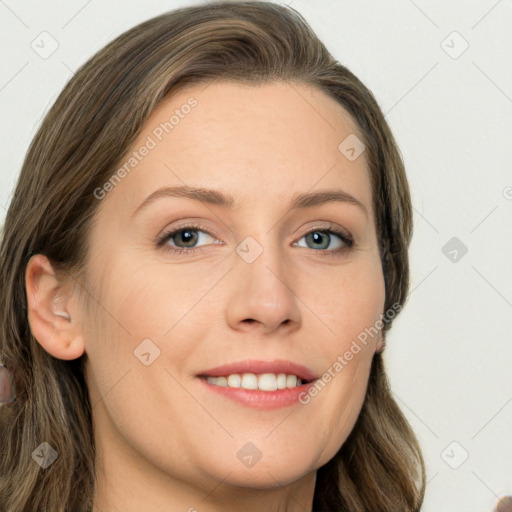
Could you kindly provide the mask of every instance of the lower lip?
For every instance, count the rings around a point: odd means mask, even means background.
[[[307,394],[309,387],[313,386],[315,381],[310,382],[294,388],[288,388],[281,390],[271,391],[251,390],[240,388],[234,388],[219,386],[210,383],[204,378],[199,378],[208,389],[212,391],[220,394],[246,406],[263,409],[274,409],[289,406],[296,404],[300,404],[299,397]]]

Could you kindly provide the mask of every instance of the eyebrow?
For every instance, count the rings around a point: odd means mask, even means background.
[[[152,203],[162,198],[187,198],[200,201],[211,205],[215,205],[227,209],[233,209],[236,203],[233,197],[215,190],[200,187],[182,186],[161,188],[149,195],[137,208],[131,217],[133,217]],[[300,194],[293,198],[289,205],[289,210],[302,209],[320,205],[331,202],[340,202],[350,204],[359,207],[367,217],[367,210],[363,203],[350,194],[340,189],[327,189],[314,192],[309,192]]]

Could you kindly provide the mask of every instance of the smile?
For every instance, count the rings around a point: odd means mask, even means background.
[[[302,385],[303,381],[295,375],[280,373],[279,374],[269,373],[260,374],[248,373],[238,374],[236,373],[225,376],[213,377],[206,377],[208,382],[216,386],[234,388],[240,388],[248,390],[273,391],[288,389],[292,389]]]

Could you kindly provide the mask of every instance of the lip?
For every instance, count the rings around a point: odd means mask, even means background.
[[[263,361],[259,360],[247,360],[222,365],[199,373],[196,377],[207,389],[217,394],[249,407],[264,409],[274,409],[299,404],[301,394],[307,394],[309,388],[318,379],[310,369],[300,364],[284,360]],[[226,376],[237,373],[239,374],[248,373],[260,374],[269,373],[295,375],[305,382],[301,385],[293,388],[271,391],[251,390],[218,386],[208,382],[206,377],[215,377]]]
[[[218,386],[210,383],[204,378],[197,379],[209,390],[221,396],[225,397],[249,407],[261,409],[273,409],[300,404],[299,398],[307,394],[309,387],[314,386],[314,381],[296,387],[273,391],[248,390],[241,388],[231,388]]]
[[[316,379],[317,377],[310,369],[300,364],[291,361],[283,360],[264,361],[262,360],[246,360],[244,361],[230,363],[206,370],[196,375],[199,377],[214,377],[227,376],[233,374],[253,373],[257,374],[272,373],[276,374],[283,373],[289,375],[295,375],[302,380],[308,382]]]

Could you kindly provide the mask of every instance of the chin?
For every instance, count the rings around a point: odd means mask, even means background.
[[[272,490],[295,483],[314,472],[316,470],[289,470],[283,470],[276,468],[271,465],[256,467],[250,468],[246,470],[236,469],[225,479],[225,473],[218,476],[218,480],[223,480],[224,484],[246,489],[263,490]]]
[[[244,453],[243,448],[229,464],[225,453],[220,460],[221,464],[214,468],[211,476],[227,485],[238,487],[251,488],[257,490],[270,490],[292,484],[310,475],[329,460],[321,461],[316,457],[307,457],[302,452],[300,459],[296,449],[293,454],[287,453],[278,454],[274,451],[270,452],[266,458],[263,452],[259,456],[254,447],[246,446]],[[250,453],[254,449],[252,461],[246,453]]]

